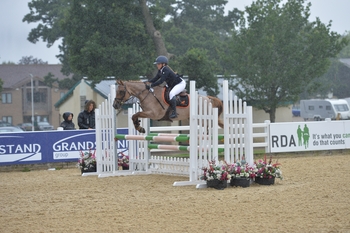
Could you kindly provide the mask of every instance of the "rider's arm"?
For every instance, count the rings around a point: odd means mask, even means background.
[[[166,80],[169,75],[169,74],[171,71],[165,67],[160,71],[162,72],[157,73],[161,76],[160,77],[156,82],[152,82],[151,87],[157,86],[161,84],[165,81],[166,81]]]
[[[161,75],[160,71],[158,71],[155,77],[148,81],[151,83],[152,83],[156,82],[160,77],[160,73]]]

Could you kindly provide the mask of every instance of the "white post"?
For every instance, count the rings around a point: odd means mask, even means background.
[[[198,148],[197,149],[198,141],[197,134],[198,128],[197,130],[198,121],[196,117],[198,113],[198,94],[195,89],[195,83],[194,81],[190,81],[190,91],[191,97],[195,97],[196,98],[191,98],[190,111],[190,164],[190,169],[189,167],[190,175],[189,173],[190,182],[195,182],[198,178],[198,170],[197,166]]]
[[[229,124],[230,124],[228,116],[229,112],[230,114],[229,108],[232,108],[232,106],[229,106],[229,99],[228,86],[228,82],[229,81],[225,80],[223,82],[223,112],[224,130],[224,157],[227,162],[231,162],[230,155],[230,151],[232,147],[227,146],[230,144],[230,131],[229,132],[230,127]],[[232,141],[233,139],[233,138],[231,139]]]
[[[252,106],[247,106],[247,113],[246,111],[247,116],[246,120],[244,133],[245,137],[245,147],[246,161],[251,167],[254,163],[254,159],[253,140],[253,126],[252,121],[253,123],[252,110]]]

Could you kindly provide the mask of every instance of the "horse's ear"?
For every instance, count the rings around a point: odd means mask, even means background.
[[[123,84],[122,80],[117,80],[117,84],[119,85],[123,85]]]

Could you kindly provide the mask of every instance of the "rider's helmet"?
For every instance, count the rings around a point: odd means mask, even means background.
[[[168,60],[167,57],[163,56],[158,56],[153,64],[162,64],[163,63],[168,64]]]

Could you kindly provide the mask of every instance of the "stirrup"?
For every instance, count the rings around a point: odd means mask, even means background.
[[[170,118],[176,118],[177,116],[177,115],[176,111],[172,111],[171,116],[170,114]]]

